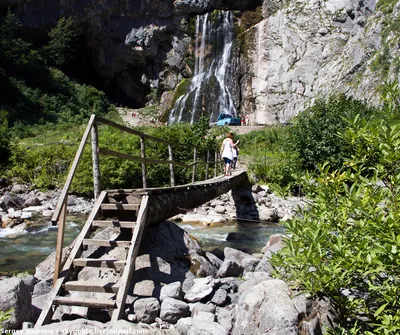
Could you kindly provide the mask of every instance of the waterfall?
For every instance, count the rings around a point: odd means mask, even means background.
[[[211,121],[215,121],[220,113],[237,114],[229,82],[232,59],[231,54],[233,42],[233,16],[231,12],[219,11],[217,17],[212,18],[211,14],[198,15],[196,19],[196,28],[194,73],[187,91],[176,100],[175,105],[170,114],[169,123],[180,122],[184,121],[192,123],[196,121],[202,115],[209,116]]]

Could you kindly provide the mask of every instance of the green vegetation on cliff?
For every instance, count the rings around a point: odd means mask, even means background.
[[[49,32],[49,42],[43,45],[33,45],[22,38],[20,25],[16,17],[9,11],[0,21],[0,132],[3,138],[11,137],[15,139],[39,134],[47,129],[51,129],[54,124],[66,123],[71,124],[82,124],[92,113],[104,115],[109,112],[111,107],[104,93],[88,85],[77,83],[66,76],[61,70],[63,64],[72,57],[73,45],[75,34],[72,20],[62,18],[56,27]],[[0,150],[2,155],[1,163],[6,162],[10,152],[11,141],[3,140],[0,143]]]

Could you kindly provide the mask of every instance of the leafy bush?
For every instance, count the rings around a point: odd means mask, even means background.
[[[350,155],[351,149],[345,145],[344,140],[340,137],[338,133],[344,130],[347,125],[346,119],[351,119],[358,115],[362,118],[368,118],[377,113],[376,109],[370,107],[364,103],[355,99],[340,95],[331,97],[327,100],[319,100],[312,106],[300,114],[291,130],[291,134],[289,143],[292,151],[298,153],[303,169],[315,170],[320,163],[328,162],[332,169],[340,168],[343,162],[344,157]]]
[[[391,128],[386,119],[373,118],[367,122],[356,116],[340,139],[345,142],[352,141],[354,156],[346,160],[340,171],[334,170],[327,164],[320,166],[320,175],[313,178],[310,184],[314,190],[313,205],[300,211],[301,215],[285,223],[287,234],[292,237],[286,239],[286,245],[282,252],[272,258],[272,262],[286,280],[316,296],[327,296],[333,303],[341,314],[341,330],[336,334],[398,334],[400,330],[400,304],[398,298],[400,291],[400,259],[398,255],[400,248],[400,209],[398,205],[400,200],[400,134],[398,126]],[[365,143],[374,143],[372,152],[364,148]]]

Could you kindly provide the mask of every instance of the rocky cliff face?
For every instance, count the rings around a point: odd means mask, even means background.
[[[268,124],[288,121],[317,97],[333,92],[341,92],[377,103],[376,89],[383,79],[396,79],[399,74],[399,43],[400,1],[388,0],[381,5],[375,0],[263,0],[242,0],[238,1],[218,0],[178,0],[174,1],[138,0],[87,0],[76,2],[61,0],[0,0],[0,7],[11,6],[25,27],[44,32],[54,25],[61,16],[72,16],[76,22],[95,71],[101,79],[103,87],[132,107],[142,107],[150,103],[156,103],[160,114],[166,120],[177,99],[187,91],[195,74],[196,43],[195,32],[196,16],[208,13],[212,18],[215,9],[234,10],[234,40],[229,63],[227,86],[231,86],[232,105],[236,113],[247,112],[251,114],[251,123]],[[195,115],[205,114],[210,116],[213,102],[211,98],[218,94],[215,90],[210,93],[202,92],[200,99],[202,109]],[[206,45],[206,51],[215,58],[212,45]],[[189,116],[181,120],[190,120]]]
[[[381,82],[380,73],[374,73],[371,68],[371,64],[381,44],[382,13],[375,13],[375,0],[366,1],[340,0],[328,0],[326,1],[292,1],[264,2],[263,11],[266,18],[246,32],[246,41],[249,46],[246,55],[250,61],[244,61],[250,88],[248,93],[253,100],[253,121],[260,124],[267,124],[287,121],[317,97],[334,92],[343,92],[358,98],[376,101],[375,87]],[[274,8],[273,13],[269,10],[270,5]]]

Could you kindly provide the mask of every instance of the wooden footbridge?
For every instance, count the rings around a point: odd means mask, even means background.
[[[134,272],[135,262],[140,246],[141,239],[145,226],[161,221],[200,205],[232,189],[247,178],[246,171],[234,171],[231,176],[223,176],[221,161],[215,147],[211,152],[215,152],[213,161],[209,160],[210,155],[207,149],[207,160],[203,162],[196,160],[196,148],[194,148],[194,161],[188,165],[173,160],[173,148],[175,144],[159,138],[153,137],[105,119],[92,115],[87,126],[78,149],[52,219],[53,225],[58,225],[58,232],[53,290],[35,326],[39,327],[50,322],[57,307],[61,305],[89,307],[112,310],[112,321],[124,318],[124,308],[129,286]],[[62,259],[68,192],[85,145],[90,135],[92,139],[93,172],[95,196],[96,200],[93,209],[75,242],[71,252],[66,260]],[[103,154],[141,162],[143,187],[137,189],[101,190],[99,154]],[[140,136],[141,156],[137,157],[101,148],[98,143],[98,128],[100,124],[110,126],[130,134]],[[171,187],[155,188],[147,188],[147,164],[168,164],[170,168]],[[113,269],[119,274],[117,282],[87,281],[77,281],[79,271],[85,267],[93,267]],[[83,251],[90,246],[126,249],[126,259],[82,258]],[[168,146],[169,160],[159,160],[146,157],[145,141],[154,141]],[[185,165],[193,168],[192,183],[179,186],[175,185],[174,165]],[[93,233],[99,227],[119,227],[124,239],[118,237],[113,240],[92,239]],[[75,298],[69,294],[76,291],[85,292],[104,293],[105,298],[101,299]],[[206,164],[205,180],[196,182],[196,167],[200,164]],[[209,166],[214,168],[214,175],[209,179]]]

